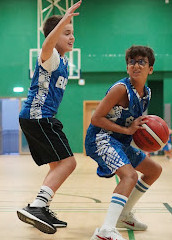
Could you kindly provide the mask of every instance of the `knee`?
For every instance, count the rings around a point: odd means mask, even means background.
[[[156,167],[154,169],[154,176],[157,178],[159,178],[160,174],[161,176],[162,170],[162,166],[158,164],[156,164]]]
[[[74,171],[77,165],[77,163],[75,159],[74,158],[72,165]]]
[[[131,172],[128,177],[129,177],[134,185],[137,183],[138,179],[138,175],[136,171],[135,170]]]
[[[131,171],[124,175],[121,179],[122,180],[128,183],[132,186],[134,187],[136,184],[138,180],[138,175],[136,171],[134,170],[132,171]]]
[[[74,157],[73,156],[69,162],[68,160],[68,168],[70,169],[71,173],[75,170],[77,163]]]

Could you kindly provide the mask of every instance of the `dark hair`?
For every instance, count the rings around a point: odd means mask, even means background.
[[[138,56],[147,57],[149,61],[149,66],[153,66],[155,61],[154,51],[149,47],[146,46],[134,45],[132,46],[128,49],[127,49],[125,58],[127,65],[128,63],[128,58],[133,59]]]
[[[64,16],[58,15],[53,15],[47,19],[44,24],[43,28],[44,36],[47,37],[49,33],[53,30],[63,17]]]

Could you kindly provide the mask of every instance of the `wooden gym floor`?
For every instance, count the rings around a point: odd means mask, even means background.
[[[32,160],[30,155],[17,156],[13,155],[4,156],[0,155],[0,240],[43,240],[89,240],[93,233],[96,227],[102,225],[111,196],[112,192],[116,184],[116,178],[104,179],[97,177],[96,172],[96,163],[88,157],[83,156],[83,154],[75,154],[78,165],[75,171],[67,180],[56,194],[52,203],[51,207],[53,211],[57,212],[59,218],[68,222],[68,227],[63,229],[58,229],[54,235],[49,235],[42,233],[33,227],[20,221],[17,217],[16,210],[25,206],[34,199],[41,185],[42,181],[48,170],[47,166],[37,167]],[[161,164],[163,168],[163,173],[159,179],[149,190],[135,207],[135,216],[140,219],[148,225],[148,230],[144,232],[136,232],[124,230],[120,231],[127,240],[172,240],[172,161],[166,160],[164,156],[154,156],[153,158]]]

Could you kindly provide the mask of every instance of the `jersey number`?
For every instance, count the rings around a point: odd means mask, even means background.
[[[126,117],[126,121],[125,125],[126,127],[130,126],[134,119],[135,118],[131,116],[127,118]]]
[[[67,79],[62,76],[59,76],[59,77],[57,81],[55,86],[58,88],[60,88],[64,90],[65,90],[67,83]]]

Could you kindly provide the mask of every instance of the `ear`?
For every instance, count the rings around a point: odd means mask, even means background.
[[[127,66],[127,74],[128,72],[128,64]]]
[[[150,76],[153,72],[153,66],[150,66],[149,69],[149,74]]]

